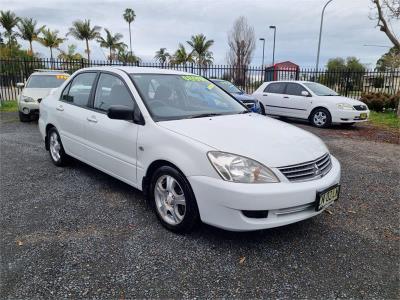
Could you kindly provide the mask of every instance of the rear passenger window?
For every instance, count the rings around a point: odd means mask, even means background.
[[[302,95],[301,92],[303,91],[307,91],[304,87],[299,84],[295,83],[288,83],[287,86],[286,90],[286,94],[291,95],[301,96]]]
[[[108,74],[101,74],[98,82],[96,91],[94,104],[94,108],[103,111],[107,111],[111,105],[121,105],[134,109],[134,101],[131,96],[127,88],[121,79],[115,76]]]
[[[270,93],[283,94],[285,89],[286,83],[271,83],[265,88],[264,92]]]
[[[88,105],[91,89],[97,73],[83,73],[78,75],[73,79],[72,83],[67,86],[64,90],[62,94],[62,100],[72,103],[76,105],[84,107]]]

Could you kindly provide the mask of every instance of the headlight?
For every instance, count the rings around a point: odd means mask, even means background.
[[[341,104],[337,104],[337,106],[339,109],[348,110],[355,110],[353,106],[349,104],[343,103],[339,103]]]
[[[209,151],[207,155],[211,163],[223,180],[241,183],[275,183],[280,181],[276,176],[270,169],[256,161],[245,157],[233,154],[221,152],[213,151]]]
[[[32,98],[27,96],[21,96],[21,100],[25,102],[34,102],[36,101]]]

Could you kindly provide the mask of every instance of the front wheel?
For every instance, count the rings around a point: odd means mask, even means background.
[[[48,138],[48,145],[50,157],[53,163],[57,166],[64,166],[67,162],[69,157],[68,156],[65,152],[62,144],[61,141],[58,131],[53,127],[54,128],[50,128],[47,134]]]
[[[261,102],[259,102],[260,110],[260,114],[265,116],[266,114],[264,104]]]
[[[328,110],[324,108],[318,108],[314,110],[310,116],[310,122],[315,126],[321,128],[325,128],[331,125],[331,116]]]
[[[199,220],[199,212],[194,194],[187,179],[176,169],[170,166],[162,166],[154,172],[151,180],[149,197],[155,212],[162,225],[173,232],[181,233],[190,232]]]

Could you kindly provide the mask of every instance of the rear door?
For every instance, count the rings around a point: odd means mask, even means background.
[[[86,111],[85,120],[88,133],[86,142],[90,151],[88,158],[96,167],[132,185],[136,185],[137,143],[137,136],[139,126],[131,121],[110,119],[107,115],[108,108],[112,105],[123,105],[133,110],[136,105],[134,98],[122,77],[115,73],[101,72],[96,86],[91,110]]]
[[[276,115],[281,115],[284,113],[282,107],[282,101],[281,101],[284,96],[285,89],[286,87],[286,83],[284,82],[272,82],[267,85],[263,92],[262,97],[262,102],[263,102],[265,106],[265,110],[267,114]]]
[[[283,95],[281,104],[283,113],[284,115],[299,118],[307,119],[309,114],[309,110],[311,106],[312,101],[312,97],[304,96],[302,94],[303,90],[304,91],[308,92],[305,87],[298,83],[292,82],[294,83],[287,83],[285,95]]]

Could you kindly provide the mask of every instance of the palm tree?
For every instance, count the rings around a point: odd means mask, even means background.
[[[112,61],[113,53],[113,51],[123,49],[125,45],[126,46],[123,42],[119,41],[123,38],[123,34],[117,33],[114,35],[107,29],[105,27],[106,36],[104,37],[98,37],[97,41],[99,42],[101,47],[109,49],[109,57],[110,61]]]
[[[130,63],[137,63],[141,62],[141,58],[137,56],[132,52],[129,51],[129,52],[124,49],[120,49],[118,52],[117,57],[119,61],[125,63],[123,64]]]
[[[37,38],[37,41],[41,43],[44,46],[49,48],[50,50],[50,58],[52,62],[53,60],[53,48],[57,48],[67,39],[61,38],[58,35],[59,31],[57,30],[52,31],[49,29],[42,29],[41,34],[42,32],[42,36]]]
[[[128,23],[129,27],[129,35],[130,49],[131,54],[132,52],[132,48],[131,31],[131,24],[135,19],[136,16],[134,10],[129,8],[127,8],[124,13],[123,16],[124,20]]]
[[[166,48],[161,48],[157,51],[156,52],[156,56],[155,54],[154,58],[163,65],[167,62],[170,57],[170,54],[168,53]]]
[[[57,49],[61,52],[60,53],[57,57],[60,59],[67,60],[67,61],[74,60],[79,60],[83,58],[81,54],[77,52],[76,51],[77,46],[73,44],[71,44],[67,46],[67,51],[65,51],[59,48]]]
[[[25,40],[29,42],[29,54],[33,56],[33,51],[32,42],[37,39],[37,38],[40,33],[45,27],[46,26],[42,26],[38,28],[37,27],[37,21],[32,19],[33,18],[25,18],[20,20],[19,24],[17,26],[20,32],[19,32],[18,36]]]
[[[0,22],[1,26],[5,29],[5,36],[8,37],[8,45],[10,49],[10,54],[11,52],[12,41],[15,40],[15,34],[13,30],[14,27],[18,25],[19,19],[13,12],[9,11],[0,11]]]
[[[183,44],[180,43],[178,48],[171,59],[174,64],[185,64],[190,62],[194,62],[192,55],[192,53],[187,53],[187,52]]]
[[[213,45],[214,41],[212,40],[207,40],[205,35],[203,34],[200,34],[196,35],[192,35],[190,40],[186,42],[192,47],[192,54],[197,64],[201,66],[206,66],[212,64],[213,60],[213,55],[209,48]]]
[[[75,21],[72,23],[72,27],[69,28],[69,33],[68,31],[67,35],[71,35],[75,38],[79,40],[84,40],[86,44],[86,48],[87,58],[89,62],[90,60],[90,56],[89,41],[98,38],[100,35],[99,31],[102,30],[100,26],[96,26],[91,27],[90,22],[90,20],[83,20],[85,21],[79,20]]]

